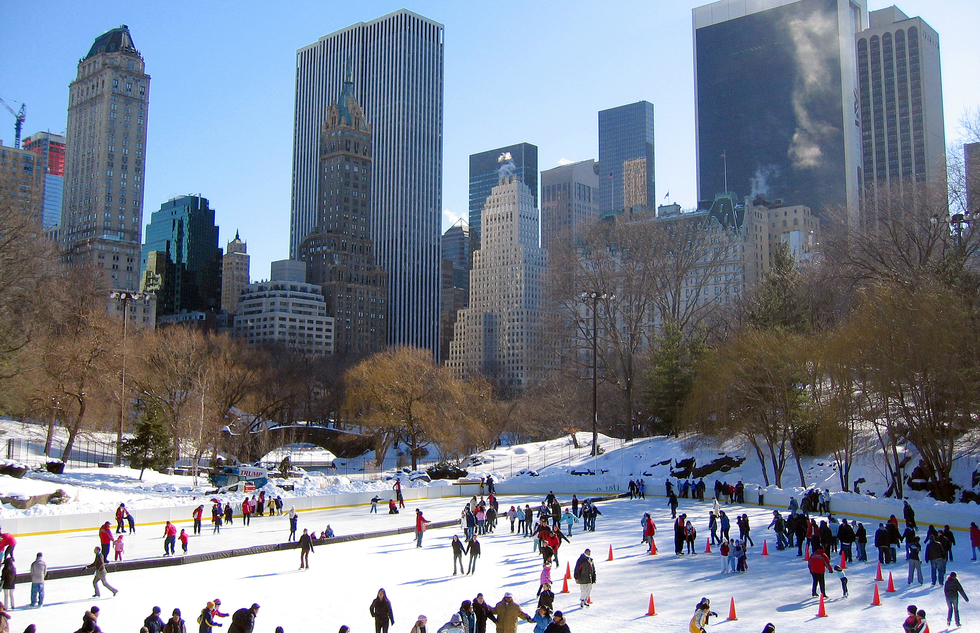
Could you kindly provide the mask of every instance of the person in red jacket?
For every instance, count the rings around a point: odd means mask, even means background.
[[[247,527],[250,523],[250,518],[253,511],[252,505],[247,497],[242,503],[242,508],[243,524]]]
[[[192,513],[193,523],[193,533],[198,536],[201,532],[202,524],[203,509],[203,505],[199,505]]]
[[[808,564],[811,575],[813,580],[811,593],[813,597],[817,596],[816,590],[818,583],[820,587],[821,595],[825,596],[825,572],[831,572],[832,574],[833,569],[829,558],[822,548],[818,548],[815,552],[811,554]]]
[[[422,537],[425,530],[425,524],[429,523],[429,520],[425,519],[420,509],[416,509],[416,521],[415,530],[417,543],[416,547],[421,548],[422,546]]]
[[[164,536],[165,544],[164,542],[165,550],[164,556],[174,555],[175,551],[175,546],[177,531],[176,527],[169,521],[166,521]]]
[[[109,549],[114,539],[110,522],[106,521],[99,529],[99,535],[101,547],[101,551],[103,555],[103,560],[108,560]]]
[[[14,536],[8,533],[0,533],[0,552],[4,553],[4,558],[14,559],[13,553],[17,541]]]

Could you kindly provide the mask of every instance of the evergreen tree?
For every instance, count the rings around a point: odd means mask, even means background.
[[[678,326],[667,326],[655,338],[650,358],[651,367],[647,375],[646,401],[649,414],[649,429],[655,434],[677,435],[682,408],[691,391],[698,363],[707,351],[703,334],[700,330],[687,337]]]
[[[140,481],[146,468],[161,470],[171,466],[173,462],[173,446],[167,423],[160,405],[154,400],[140,402],[138,406],[139,414],[135,424],[135,432],[131,438],[123,440],[123,453],[133,468],[141,468]]]

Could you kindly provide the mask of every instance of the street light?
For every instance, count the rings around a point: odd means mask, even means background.
[[[139,301],[148,298],[150,294],[128,291],[111,291],[110,298],[121,301],[123,306],[123,327],[122,350],[122,360],[119,425],[117,431],[117,440],[115,460],[115,465],[120,466],[122,462],[122,439],[124,427],[126,407],[125,386],[126,364],[126,348],[128,325],[128,303],[134,300]]]
[[[600,300],[614,300],[616,295],[587,291],[581,293],[580,297],[583,301],[592,303],[592,433],[593,437],[592,442],[592,456],[597,458],[598,452],[598,420],[597,397],[597,305]],[[595,474],[598,474],[597,466]]]

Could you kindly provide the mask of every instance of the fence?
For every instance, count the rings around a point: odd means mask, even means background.
[[[65,442],[58,440],[53,441],[49,458],[44,451],[45,443],[21,438],[8,438],[6,442],[6,448],[5,455],[6,459],[32,466],[43,464],[50,459],[62,459],[68,466],[81,467],[93,466],[107,462],[114,462],[116,453],[116,441],[101,441],[89,438],[77,438],[67,459],[62,457],[64,453]]]

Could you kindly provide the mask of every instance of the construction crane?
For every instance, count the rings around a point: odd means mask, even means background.
[[[21,145],[21,135],[23,124],[26,118],[26,104],[22,103],[19,112],[15,112],[1,97],[0,102],[16,119],[15,126],[15,142],[14,147],[19,149]]]

